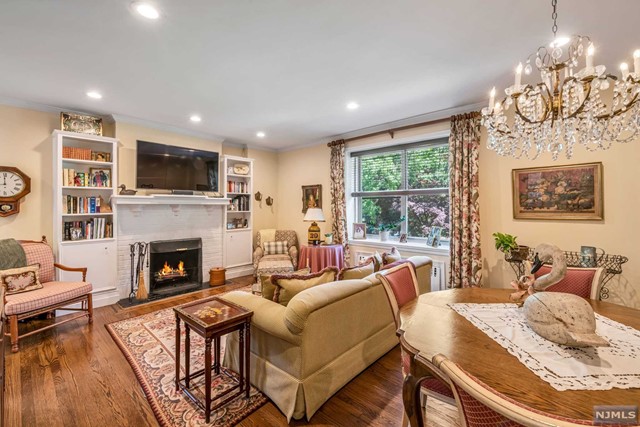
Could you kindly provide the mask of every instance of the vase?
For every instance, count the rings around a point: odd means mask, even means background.
[[[390,232],[388,231],[380,231],[380,241],[387,241],[389,237]]]

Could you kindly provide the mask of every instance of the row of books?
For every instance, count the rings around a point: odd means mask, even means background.
[[[106,205],[103,198],[99,196],[86,197],[66,195],[63,195],[63,214],[103,213],[111,211],[110,207]]]
[[[62,151],[62,157],[66,159],[81,160],[88,160],[106,162],[111,162],[111,153],[107,152],[101,152],[92,150],[87,148],[83,148],[63,146]]]
[[[239,181],[228,181],[227,184],[227,192],[232,193],[248,193],[249,190],[248,183]]]
[[[63,186],[90,187],[111,187],[111,171],[108,169],[102,169],[92,170],[90,173],[86,172],[77,172],[71,168],[63,168]]]
[[[111,222],[107,222],[107,218],[91,218],[93,219],[82,221],[68,221],[64,222],[63,234],[65,241],[88,240],[107,238],[113,237],[113,227]]]
[[[231,200],[230,205],[228,208],[229,211],[247,211],[250,209],[249,198],[248,196],[236,196]]]

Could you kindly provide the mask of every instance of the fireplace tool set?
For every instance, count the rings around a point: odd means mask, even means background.
[[[145,258],[146,260],[146,266],[149,267],[149,261],[146,256],[147,254],[148,244],[144,242],[137,242],[130,245],[131,271],[131,291],[129,295],[130,302],[134,298],[138,300],[144,300],[148,299],[148,291],[144,279],[144,272]]]

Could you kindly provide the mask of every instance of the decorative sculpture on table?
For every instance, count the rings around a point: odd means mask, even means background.
[[[566,274],[567,265],[565,256],[563,251],[556,246],[548,244],[539,244],[535,250],[536,254],[533,266],[529,275],[525,275],[519,278],[519,280],[511,282],[511,286],[518,291],[511,294],[511,300],[522,303],[530,295],[536,292],[540,292],[562,280]],[[535,278],[534,273],[546,262],[552,262],[552,269],[548,274]]]
[[[566,274],[567,268],[564,252],[554,245],[542,244],[536,247],[536,254],[530,274],[522,276],[519,280],[510,284],[518,291],[511,294],[511,300],[523,303],[524,315],[527,323],[535,333],[546,339],[555,343],[575,347],[598,346],[608,346],[609,342],[596,334],[596,324],[594,312],[588,301],[577,295],[560,292],[541,292],[562,280]],[[548,274],[535,278],[534,273],[546,262],[552,262],[552,269]]]

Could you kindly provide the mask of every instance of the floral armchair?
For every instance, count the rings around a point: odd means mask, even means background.
[[[293,230],[271,230],[258,230],[253,257],[254,276],[258,277],[261,275],[269,275],[277,273],[287,273],[296,270],[298,263],[298,241],[296,232]],[[286,248],[281,244],[277,244],[274,242],[286,242]]]

